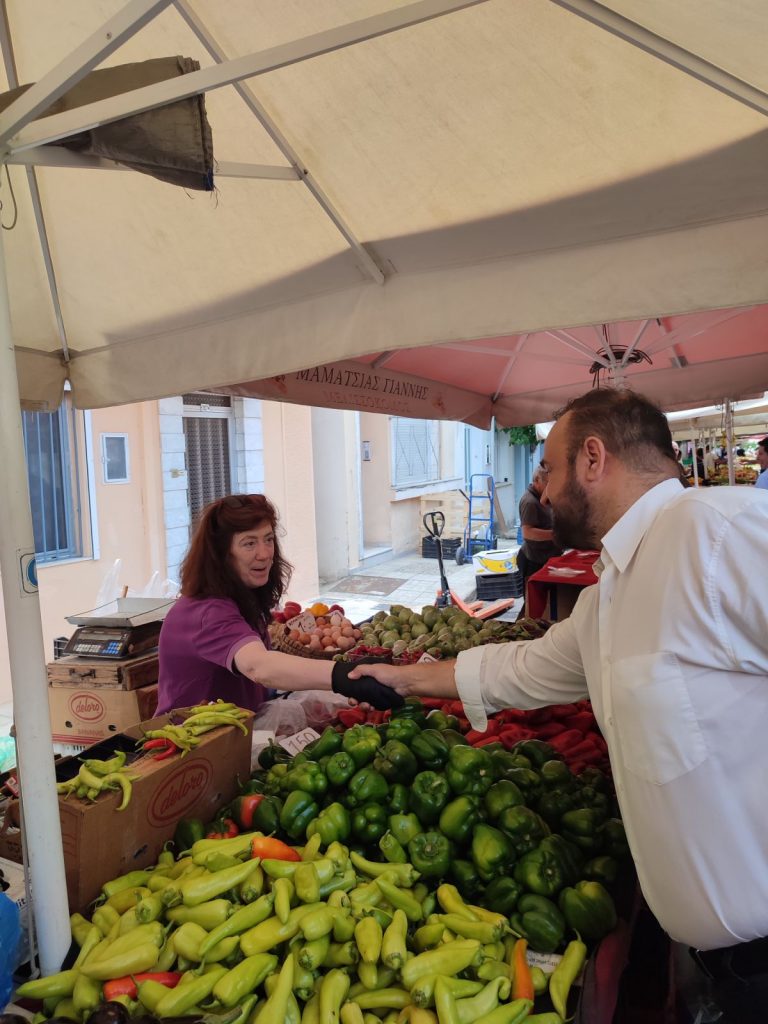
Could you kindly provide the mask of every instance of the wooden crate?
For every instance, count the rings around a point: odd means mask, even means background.
[[[133,658],[118,660],[94,659],[83,658],[76,655],[68,655],[47,664],[48,683],[53,686],[73,686],[104,687],[126,690],[134,690],[157,682],[159,674],[158,656],[157,651]]]

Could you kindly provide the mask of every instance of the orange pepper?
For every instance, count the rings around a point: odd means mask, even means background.
[[[523,999],[534,1000],[534,988],[530,970],[527,960],[527,940],[522,938],[516,941],[513,950],[512,960],[514,973],[512,995],[512,1000]]]

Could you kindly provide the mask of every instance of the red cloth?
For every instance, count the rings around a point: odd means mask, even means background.
[[[551,558],[542,569],[530,576],[527,582],[526,613],[529,617],[538,618],[542,617],[546,608],[549,585],[555,583],[585,587],[598,582],[592,568],[599,555],[598,551],[580,551],[572,550],[560,556]],[[553,569],[565,568],[576,570],[583,570],[579,575],[565,576],[549,571]]]

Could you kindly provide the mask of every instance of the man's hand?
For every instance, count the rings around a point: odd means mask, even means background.
[[[353,669],[348,675],[351,680],[358,679],[365,675],[372,677],[385,686],[389,687],[402,697],[414,696],[456,699],[458,695],[455,680],[455,660],[448,660],[405,666],[395,666],[383,663],[372,664]]]

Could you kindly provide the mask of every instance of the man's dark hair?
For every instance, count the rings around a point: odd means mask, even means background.
[[[768,455],[768,435],[758,442],[758,446],[761,447]]]
[[[599,388],[590,391],[570,401],[554,415],[557,420],[569,413],[568,432],[568,459],[572,465],[585,439],[592,435],[599,437],[610,454],[638,472],[653,473],[669,470],[672,477],[677,473],[677,462],[673,448],[670,429],[666,418],[661,409],[648,399],[630,390],[618,390],[610,388]]]

